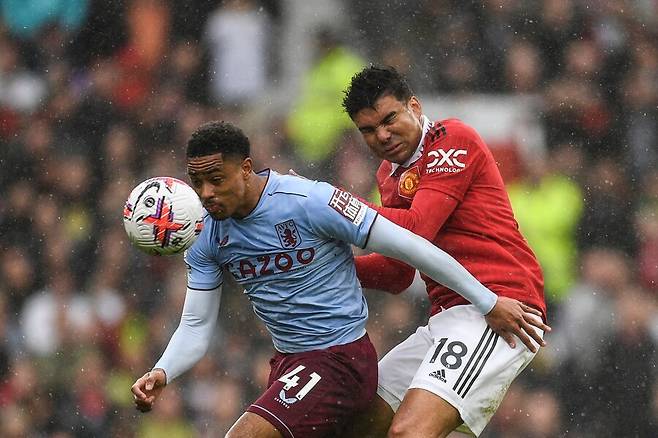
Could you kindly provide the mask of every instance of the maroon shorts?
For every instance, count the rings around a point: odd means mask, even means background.
[[[340,431],[353,416],[368,406],[375,396],[377,387],[377,356],[374,348],[367,334],[361,338],[349,344],[335,346],[325,349],[293,354],[277,353],[270,361],[271,371],[266,392],[246,410],[264,418],[278,429],[284,437],[310,438],[339,436]]]

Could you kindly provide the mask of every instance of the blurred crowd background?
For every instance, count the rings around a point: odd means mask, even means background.
[[[377,165],[340,108],[341,93],[353,73],[369,62],[391,64],[406,74],[422,102],[492,97],[531,98],[541,138],[511,149],[495,149],[520,226],[544,266],[551,332],[549,344],[517,381],[483,436],[488,438],[591,437],[658,437],[658,385],[656,363],[658,333],[658,3],[654,0],[389,0],[385,2],[300,0],[161,1],[157,0],[0,0],[0,437],[220,437],[265,386],[272,349],[269,337],[236,285],[225,286],[219,324],[210,353],[193,370],[172,383],[150,415],[139,414],[132,406],[131,383],[155,363],[178,322],[185,290],[183,259],[147,257],[128,245],[121,221],[123,202],[134,185],[152,175],[184,176],[184,147],[189,133],[206,120],[221,119],[238,123],[251,138],[256,165],[333,182],[364,196],[372,196]],[[381,356],[427,320],[427,301],[423,290],[396,296],[366,290],[371,316],[368,329]],[[455,114],[431,114],[436,118],[450,118]]]

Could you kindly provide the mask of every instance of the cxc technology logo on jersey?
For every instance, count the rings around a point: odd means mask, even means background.
[[[296,225],[292,219],[287,221],[274,225],[281,244],[283,248],[288,249],[293,249],[297,247],[301,242],[301,238],[298,231]]]
[[[467,155],[467,151],[463,149],[450,149],[446,151],[441,149],[429,151],[427,155],[434,159],[426,165],[426,174],[441,173],[457,173],[462,171],[466,166],[461,157]]]

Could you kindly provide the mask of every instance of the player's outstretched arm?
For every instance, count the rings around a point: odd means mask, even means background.
[[[515,300],[509,298],[499,297],[483,285],[458,262],[448,254],[425,239],[393,223],[379,214],[373,223],[366,249],[400,260],[414,267],[445,286],[460,294],[469,301],[484,315],[489,316],[490,312],[494,312],[487,322],[495,322],[491,327],[513,347],[513,335],[518,336],[531,351],[536,351],[536,347],[530,339],[537,341],[541,345],[545,345],[532,326],[539,327],[546,331],[551,329],[540,320],[527,315],[538,314],[535,310]]]
[[[379,214],[373,223],[366,249],[404,262],[423,272],[438,282],[460,294],[474,305],[484,315],[490,312],[496,304],[497,296],[483,285],[474,277],[458,262],[454,258],[425,239],[393,223]]]
[[[418,191],[409,209],[381,207],[362,201],[392,222],[411,231],[416,234],[429,240],[434,238],[457,205],[456,199],[439,191],[428,188]],[[413,281],[415,273],[415,269],[395,260],[383,256],[379,254],[371,254],[355,258],[357,274],[363,288],[375,289],[397,294],[408,288]]]
[[[221,287],[210,291],[193,290],[188,288],[184,304],[180,323],[169,342],[163,354],[152,370],[137,380],[131,388],[134,396],[137,409],[143,412],[149,411],[163,388],[166,384],[189,369],[201,359],[207,350],[216,325],[220,302]]]

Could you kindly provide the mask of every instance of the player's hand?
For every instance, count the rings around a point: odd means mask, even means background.
[[[135,405],[138,410],[142,412],[147,412],[151,410],[156,399],[160,394],[166,383],[166,376],[165,371],[159,368],[155,368],[138,379],[131,388],[134,398]]]
[[[545,332],[549,332],[551,329],[548,325],[544,324],[541,318],[541,312],[514,299],[499,296],[496,304],[492,310],[485,317],[488,325],[509,344],[512,349],[516,346],[515,336],[519,338],[533,353],[538,351],[537,343],[540,347],[547,345],[540,335],[533,327],[539,328]]]

